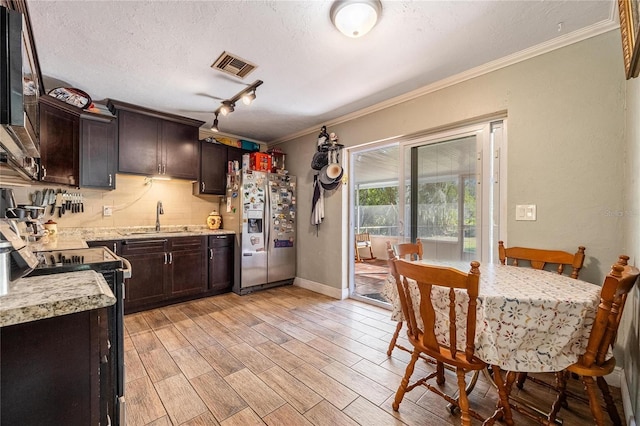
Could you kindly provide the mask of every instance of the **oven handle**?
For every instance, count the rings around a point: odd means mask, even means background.
[[[119,258],[123,263],[125,267],[123,268],[122,269],[123,273],[123,277],[124,279],[128,279],[132,277],[132,266],[130,262],[125,258],[123,257],[119,257]]]

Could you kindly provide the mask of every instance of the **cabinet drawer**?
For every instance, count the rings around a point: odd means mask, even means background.
[[[209,236],[209,247],[222,247],[233,246],[235,237],[235,235],[231,234],[225,235],[219,235]]]
[[[197,250],[205,250],[206,246],[206,242],[205,237],[195,236],[191,237],[175,237],[170,239],[171,247],[171,251]]]
[[[161,252],[166,251],[167,239],[134,239],[130,240],[124,240],[122,243],[122,255],[133,254],[140,254],[157,252]]]

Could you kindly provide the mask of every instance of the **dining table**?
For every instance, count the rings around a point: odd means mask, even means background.
[[[550,271],[491,263],[480,264],[480,279],[476,318],[475,355],[488,364],[498,366],[502,369],[515,372],[551,372],[560,371],[577,361],[579,356],[584,353],[600,299],[600,286]],[[448,289],[432,286],[432,298],[437,319],[436,336],[441,344],[447,344],[449,324],[448,307]],[[394,277],[389,274],[383,288],[383,294],[392,304],[392,320],[404,321]],[[457,329],[461,331],[466,329],[465,323],[468,298],[466,292],[456,290],[456,302],[459,322]],[[437,266],[454,268],[466,273],[470,271],[470,262],[426,259],[415,261]],[[415,281],[409,280],[409,289],[418,327],[422,329],[422,322],[419,316],[419,290]],[[466,336],[464,332],[457,335],[457,348],[463,348]]]

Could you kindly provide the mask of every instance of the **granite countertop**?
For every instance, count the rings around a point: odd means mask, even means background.
[[[46,237],[36,242],[29,243],[29,248],[35,252],[43,251],[60,250],[84,248],[88,247],[86,241],[102,241],[128,239],[139,239],[159,237],[167,238],[170,237],[193,236],[222,235],[236,234],[234,231],[221,229],[217,230],[211,230],[204,226],[194,225],[190,226],[163,226],[159,232],[155,231],[155,227],[128,227],[108,228],[104,227],[98,228],[59,228],[57,237]]]
[[[106,307],[114,304],[116,299],[102,275],[94,271],[81,271],[77,272],[65,273],[22,278],[10,283],[7,294],[0,296],[0,327],[8,326],[53,317]]]
[[[71,239],[75,237],[88,241],[98,241],[128,239],[138,239],[160,237],[203,236],[212,235],[222,235],[235,234],[234,231],[222,229],[214,230],[210,230],[206,226],[194,225],[189,226],[162,226],[160,231],[155,231],[155,227],[143,227],[95,228],[64,228],[59,230],[60,237]]]

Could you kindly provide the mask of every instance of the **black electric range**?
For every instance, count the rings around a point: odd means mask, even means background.
[[[35,252],[38,264],[28,276],[35,276],[67,272],[72,272],[86,270],[93,270],[100,273],[121,269],[124,267],[122,259],[106,247],[94,247],[88,248]]]
[[[108,308],[108,329],[110,353],[108,362],[109,368],[101,369],[101,394],[109,396],[100,400],[107,400],[106,406],[101,406],[102,418],[108,418],[107,424],[125,426],[124,369],[124,279],[132,276],[129,262],[118,256],[106,247],[90,247],[92,248],[70,249],[38,252],[34,253],[39,263],[28,276],[36,276],[88,270],[93,270],[102,275],[116,298],[116,303]]]

